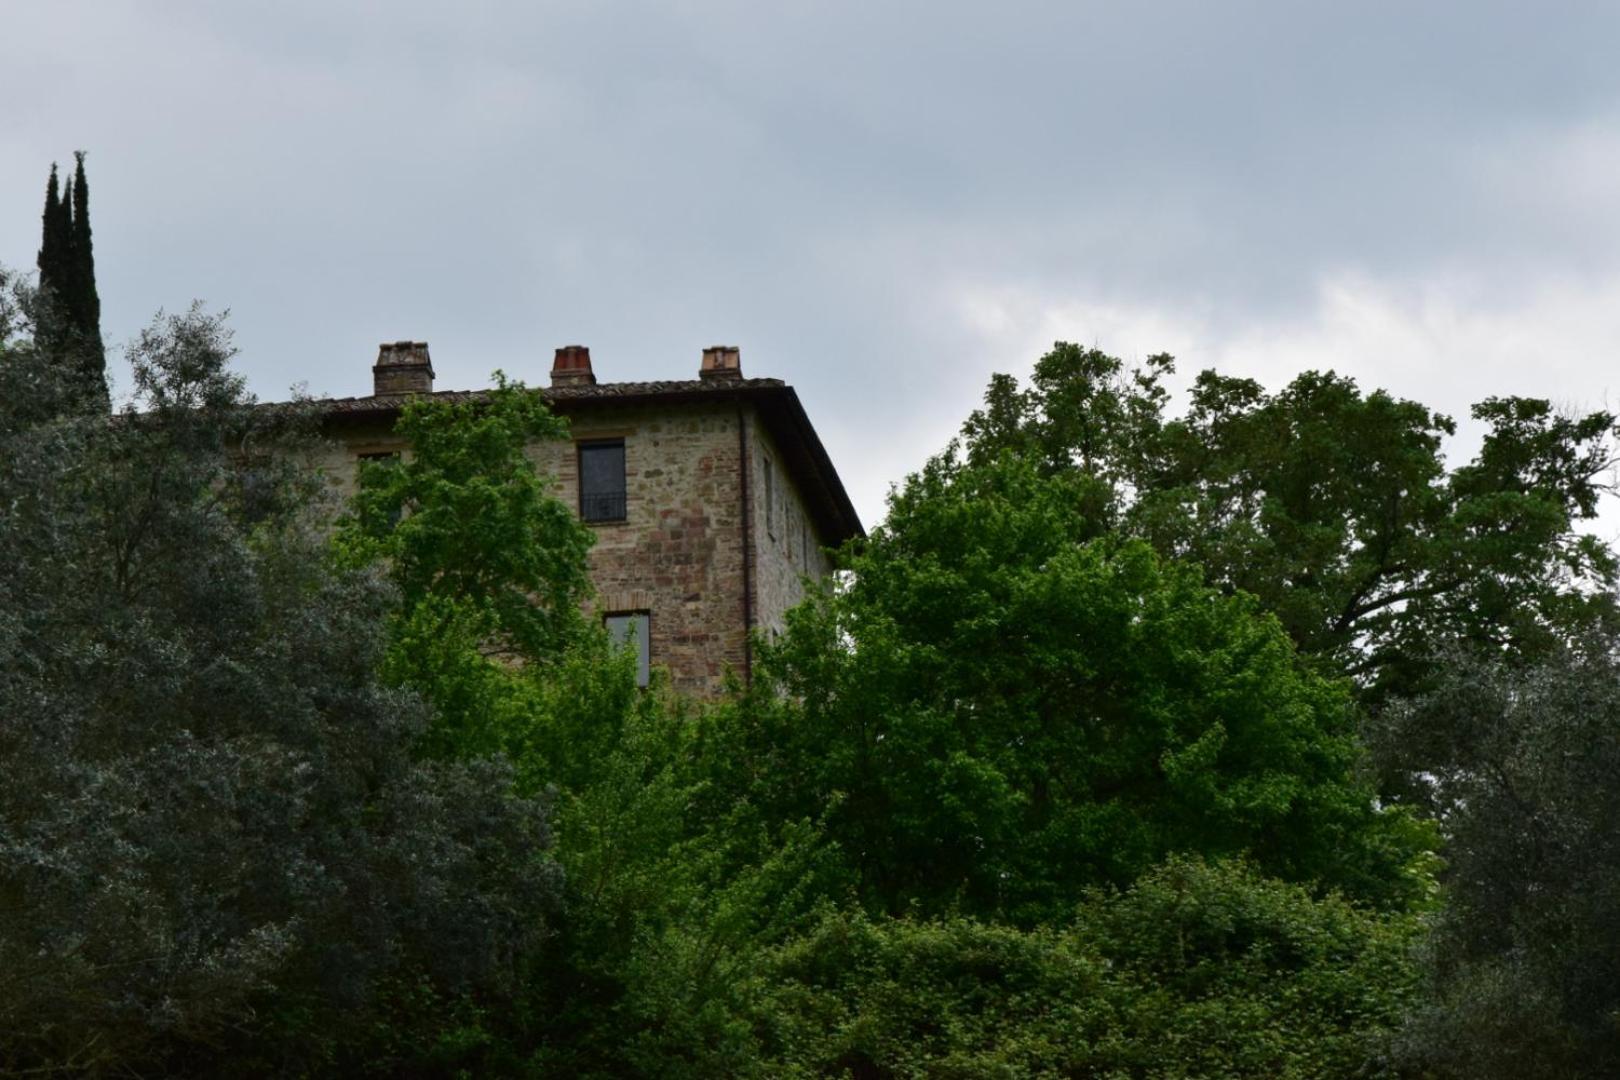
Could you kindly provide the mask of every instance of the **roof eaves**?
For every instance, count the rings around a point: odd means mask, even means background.
[[[775,378],[625,382],[541,388],[544,398],[562,414],[579,407],[706,401],[747,401],[755,404],[777,440],[796,460],[798,478],[802,485],[815,488],[819,531],[832,545],[866,534],[844,486],[793,388]],[[324,413],[329,422],[347,419],[380,418],[397,414],[413,395],[380,396],[321,399],[310,403],[313,408]],[[448,390],[419,396],[451,403],[477,402],[487,398],[489,390]]]

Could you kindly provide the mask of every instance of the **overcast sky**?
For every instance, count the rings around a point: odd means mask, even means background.
[[[464,2],[4,0],[0,23],[0,264],[32,268],[47,167],[86,148],[106,340],[125,343],[159,308],[228,307],[252,390],[279,399],[300,382],[316,393],[365,394],[379,341],[429,340],[440,388],[486,385],[495,367],[543,386],[555,345],[586,343],[601,379],[692,378],[705,344],[739,344],[746,375],[782,377],[796,387],[869,527],[881,517],[885,490],[948,440],[997,370],[1023,374],[1055,339],[1082,341],[1132,359],[1170,350],[1187,373],[1208,366],[1278,384],[1303,369],[1329,367],[1457,414],[1487,394],[1530,393],[1578,405],[1604,405],[1620,386],[1620,5],[1525,3],[1079,3]]]

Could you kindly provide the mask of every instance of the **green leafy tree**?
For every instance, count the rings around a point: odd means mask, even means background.
[[[331,566],[297,410],[253,408],[227,364],[231,349],[221,321],[198,312],[157,321],[131,348],[137,407],[114,418],[51,410],[70,374],[27,341],[27,312],[0,306],[0,507],[0,775],[0,1057],[0,1072],[90,1075],[295,1075],[365,1063],[389,1067],[390,1044],[375,1033],[407,1003],[406,987],[446,1004],[417,1014],[409,1045],[417,1062],[458,1032],[464,1010],[510,1001],[547,931],[561,891],[542,800],[514,794],[512,770],[498,760],[419,763],[408,750],[429,719],[421,699],[378,680],[394,589],[381,575]]]
[[[710,1075],[747,1042],[745,1025],[727,1003],[763,949],[780,941],[808,912],[808,889],[823,851],[813,825],[796,821],[767,828],[748,808],[707,799],[693,711],[661,686],[638,688],[634,653],[613,648],[603,627],[578,616],[587,592],[585,560],[590,537],[530,463],[531,441],[566,435],[535,393],[502,381],[482,403],[448,407],[422,400],[407,407],[396,431],[410,440],[411,452],[400,464],[368,465],[336,541],[348,563],[376,565],[400,583],[385,671],[387,681],[415,689],[436,706],[436,721],[419,744],[427,756],[459,761],[499,752],[514,763],[517,792],[546,796],[567,892],[556,930],[519,1007],[485,1015],[468,1029],[483,1048],[480,1059],[506,1073],[589,1077]]]
[[[1474,461],[1451,469],[1441,456],[1442,439],[1455,431],[1451,419],[1381,391],[1365,393],[1346,377],[1308,371],[1274,394],[1253,381],[1204,372],[1196,378],[1187,412],[1170,416],[1165,381],[1174,364],[1163,355],[1134,370],[1098,350],[1060,343],[1038,363],[1028,389],[1004,374],[993,378],[984,405],[965,425],[960,453],[977,465],[1009,452],[1034,463],[1043,473],[1084,476],[1084,511],[1095,532],[1146,538],[1162,555],[1196,561],[1218,587],[1252,594],[1280,619],[1301,650],[1356,678],[1370,700],[1421,687],[1436,650],[1458,643],[1495,646],[1528,661],[1588,627],[1616,625],[1617,561],[1607,547],[1579,529],[1596,516],[1614,461],[1615,416],[1605,412],[1565,416],[1541,398],[1491,398],[1472,409],[1487,433]]]
[[[571,641],[580,627],[580,605],[591,590],[584,560],[592,535],[552,492],[552,480],[537,471],[526,450],[535,439],[567,439],[568,425],[546,408],[543,395],[496,373],[496,387],[473,402],[446,402],[440,398],[416,398],[407,403],[395,431],[411,445],[406,460],[368,462],[341,538],[358,560],[386,559],[408,610],[430,596],[468,603],[492,619],[492,649],[503,655],[541,662]]]
[[[497,374],[497,387],[472,403],[420,398],[407,403],[395,430],[409,440],[410,454],[400,462],[366,462],[348,514],[340,521],[336,544],[347,565],[381,565],[397,586],[401,596],[387,668],[391,678],[427,694],[439,717],[424,746],[432,752],[456,757],[489,753],[524,735],[502,727],[512,717],[510,665],[552,665],[586,633],[581,606],[591,591],[585,558],[594,537],[552,492],[552,479],[539,473],[526,452],[532,441],[567,438],[566,422],[550,414],[540,394]]]
[[[1454,655],[1432,692],[1384,711],[1373,731],[1374,746],[1384,759],[1411,772],[1411,788],[1443,826],[1447,841],[1445,903],[1426,951],[1432,1001],[1414,1016],[1403,1039],[1404,1059],[1423,1075],[1478,1078],[1600,1076],[1620,1074],[1620,790],[1620,663],[1607,644],[1550,657],[1531,669],[1515,669],[1493,657]]]
[[[1061,917],[1083,887],[1100,883],[1127,884],[1171,852],[1249,856],[1266,872],[1290,881],[1322,883],[1379,903],[1402,903],[1421,894],[1427,831],[1406,814],[1375,809],[1373,791],[1354,775],[1361,755],[1348,687],[1312,672],[1274,619],[1246,595],[1225,595],[1203,584],[1197,568],[1161,560],[1141,541],[1089,540],[1096,527],[1082,511],[1100,490],[1097,478],[1079,472],[1045,476],[1021,458],[1003,457],[979,467],[937,459],[891,498],[889,519],[849,561],[851,583],[790,613],[786,637],[761,652],[761,678],[717,732],[713,755],[716,791],[746,796],[770,820],[824,819],[859,895],[876,911],[961,911],[1030,923]]]
[[[581,623],[580,606],[591,590],[585,560],[593,536],[552,492],[553,480],[540,474],[526,452],[532,441],[567,439],[567,423],[549,412],[541,394],[496,374],[497,387],[471,402],[418,398],[406,404],[395,431],[409,440],[410,454],[401,462],[367,462],[339,539],[357,562],[385,559],[408,610],[431,597],[467,604],[490,619],[492,652],[533,662],[552,656],[577,636]]]
[[[1378,1064],[1385,1039],[1415,997],[1417,974],[1410,955],[1418,924],[1411,916],[1378,916],[1335,897],[1313,898],[1306,890],[1262,877],[1243,864],[1173,859],[1124,891],[1089,891],[1069,921],[1025,931],[958,917],[931,921],[871,918],[858,912],[827,912],[813,930],[768,953],[739,999],[760,1040],[753,1059],[732,1075],[901,1077],[1065,1077],[1350,1078],[1389,1074]]]

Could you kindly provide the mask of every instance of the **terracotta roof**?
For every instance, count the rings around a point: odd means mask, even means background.
[[[566,414],[577,409],[639,404],[673,404],[692,401],[746,402],[755,406],[775,441],[787,467],[804,496],[822,542],[832,547],[866,532],[822,444],[792,388],[778,378],[737,378],[605,383],[537,388],[558,413]],[[383,417],[397,413],[411,395],[385,395],[314,400],[309,404],[335,422],[347,417]],[[420,396],[453,403],[481,401],[489,392],[449,390]]]

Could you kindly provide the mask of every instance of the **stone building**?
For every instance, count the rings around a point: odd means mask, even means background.
[[[620,638],[633,634],[644,666],[667,668],[674,689],[699,697],[718,693],[728,669],[745,680],[751,675],[750,631],[778,631],[786,611],[801,598],[804,578],[819,579],[831,572],[826,550],[864,533],[855,511],[793,388],[776,379],[743,377],[736,347],[704,349],[696,379],[615,383],[597,381],[586,347],[557,348],[546,397],[551,408],[571,422],[571,443],[536,443],[528,451],[542,473],[557,477],[559,493],[597,534],[590,558],[597,613]],[[392,429],[403,401],[419,393],[465,400],[479,391],[434,391],[432,365],[426,343],[401,342],[380,346],[372,396],[325,401],[326,429],[334,448],[325,466],[334,483],[352,490],[360,459],[410,453]]]

